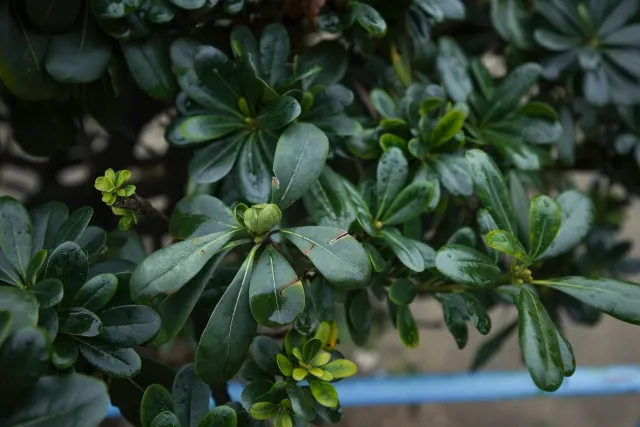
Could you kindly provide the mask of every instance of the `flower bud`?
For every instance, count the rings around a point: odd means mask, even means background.
[[[245,225],[249,230],[251,232],[255,234],[264,234],[280,222],[282,215],[280,210],[276,204],[258,204],[245,211],[243,215]]]

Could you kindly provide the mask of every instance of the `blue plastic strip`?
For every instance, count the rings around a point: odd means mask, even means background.
[[[341,403],[343,407],[400,405],[434,403],[450,403],[492,401],[527,398],[544,396],[553,397],[564,397],[618,395],[640,393],[640,365],[622,365],[601,367],[580,367],[571,378],[566,378],[561,388],[554,393],[542,392],[534,385],[527,371],[488,371],[473,373],[432,374],[415,376],[380,376],[352,378],[334,384],[339,394]],[[243,385],[232,381],[229,385],[229,393],[233,400],[239,400]],[[118,408],[110,407],[107,417],[120,417]]]

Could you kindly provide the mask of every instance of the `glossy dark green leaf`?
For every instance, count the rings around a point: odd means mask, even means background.
[[[367,242],[363,242],[362,244],[369,257],[374,271],[377,272],[381,272],[385,270],[386,266],[386,261],[380,253],[376,247]]]
[[[188,10],[194,10],[202,8],[207,2],[207,0],[169,0],[171,3],[180,8]],[[184,426],[182,427],[186,427],[188,426]]]
[[[39,327],[43,328],[48,332],[50,340],[55,340],[58,334],[59,328],[59,317],[57,312],[55,308],[50,308],[48,309],[43,309],[39,310],[38,315],[38,323]]]
[[[306,50],[300,61],[301,68],[307,70],[317,67],[321,68],[320,72],[314,74],[303,81],[303,85],[305,89],[310,87],[315,84],[325,85],[325,86],[337,83],[342,80],[348,68],[348,54],[344,46],[335,41],[324,41]]]
[[[320,380],[312,379],[308,380],[311,392],[316,401],[321,405],[330,408],[334,408],[338,406],[338,396],[336,391],[334,387],[328,383]]]
[[[477,218],[478,228],[480,233],[481,239],[484,245],[487,250],[487,254],[495,261],[497,261],[499,254],[498,252],[489,246],[486,242],[486,237],[488,233],[492,231],[497,230],[497,226],[495,222],[491,216],[486,209],[479,209],[477,214]]]
[[[335,286],[342,289],[358,289],[368,285],[371,273],[371,264],[367,254],[358,241],[344,230],[332,227],[316,226],[318,227],[300,227],[280,230],[281,234],[294,244],[315,266],[322,275]]]
[[[372,307],[368,292],[364,289],[350,293],[345,305],[348,326],[351,337],[356,345],[363,346],[367,343],[371,333],[372,319],[373,316]]]
[[[260,38],[260,57],[262,76],[266,83],[273,87],[282,83],[286,80],[287,74],[286,64],[290,53],[290,40],[286,28],[282,25],[278,23],[274,23],[265,27]]]
[[[141,369],[141,360],[137,353],[131,348],[119,348],[108,345],[100,344],[93,340],[79,340],[79,346],[80,354],[95,368],[114,378],[129,378],[138,374]]]
[[[26,283],[32,285],[36,283],[39,273],[46,259],[48,251],[46,250],[40,250],[32,255],[33,256],[29,262],[27,268],[25,278]],[[11,271],[9,274],[13,277],[13,271],[6,269],[2,269],[7,275],[7,271]]]
[[[264,251],[255,265],[249,288],[249,297],[250,305],[253,316],[259,324],[272,327],[290,324],[301,314],[305,306],[305,298],[303,286],[293,269],[286,260],[273,246],[269,245]]]
[[[439,179],[451,194],[459,196],[470,196],[473,192],[473,182],[467,164],[462,157],[448,154],[440,154],[432,157],[428,162],[435,170]]]
[[[46,376],[39,379],[27,397],[15,411],[0,416],[0,424],[4,426],[57,427],[75,427],[79,425],[90,426],[98,425],[105,417],[109,404],[109,399],[106,388],[105,383],[95,378],[75,373],[61,376]],[[44,406],[43,402],[48,402]]]
[[[527,288],[522,288],[518,302],[520,347],[521,347],[525,363],[534,382],[540,389],[551,392],[557,390],[562,383],[564,376],[563,363],[556,328],[538,297]]]
[[[512,234],[503,230],[494,230],[487,234],[486,239],[486,244],[498,251],[509,255],[518,259],[526,265],[532,264],[532,261],[525,249],[516,237]]]
[[[251,313],[249,301],[249,285],[255,260],[256,246],[251,251],[240,268],[233,280],[216,306],[203,333],[196,351],[196,372],[199,378],[209,384],[219,384],[225,382],[236,374],[243,362],[257,328],[257,324]]]
[[[200,46],[195,49],[194,61],[191,67],[195,69],[194,81],[190,83],[187,87],[181,83],[182,88],[194,99],[205,107],[218,111],[225,111],[235,115],[236,113],[239,97],[238,93],[233,89],[236,85],[236,77],[233,64],[225,54],[212,46]],[[196,98],[193,94],[202,95]]]
[[[102,254],[102,252],[106,251],[106,247],[107,233],[102,229],[95,226],[89,226],[84,231],[80,237],[76,241],[77,244],[88,252],[89,256],[94,258]]]
[[[273,418],[278,414],[281,407],[279,404],[268,402],[257,402],[250,407],[249,411],[252,417],[257,420],[267,420]]]
[[[45,277],[58,279],[62,282],[64,289],[64,293],[63,304],[70,303],[85,282],[88,274],[88,261],[85,252],[76,243],[70,242],[65,242],[58,246],[51,253],[45,271]]]
[[[113,19],[122,18],[136,11],[139,6],[142,2],[142,0],[90,0],[91,9],[96,18]]]
[[[241,397],[241,402],[244,408],[248,410],[255,404],[259,402],[263,402],[271,400],[271,389],[273,385],[273,382],[262,378],[258,378],[251,382],[242,390]]]
[[[140,7],[140,13],[143,18],[148,21],[159,24],[167,23],[173,20],[175,16],[174,8],[169,4],[169,0],[144,0]],[[207,0],[198,0],[203,2]]]
[[[235,182],[238,188],[245,199],[252,203],[267,203],[271,191],[272,169],[273,160],[271,143],[273,136],[266,132],[257,132],[250,135],[245,142],[235,167]]]
[[[565,377],[570,377],[575,373],[576,367],[575,357],[574,355],[573,348],[567,339],[556,329],[563,366],[564,374]]]
[[[567,294],[585,303],[593,306],[617,319],[634,324],[640,324],[640,310],[638,310],[638,301],[640,297],[640,287],[632,283],[605,278],[595,278],[593,279],[575,276],[536,281],[535,283],[554,288]]]
[[[239,227],[231,211],[223,202],[216,198],[208,195],[200,194],[191,196],[185,197],[177,204],[172,213],[169,226],[170,232],[173,236],[182,239],[187,239],[233,229]]]
[[[226,176],[231,170],[247,136],[244,132],[239,134],[234,133],[227,138],[213,143],[202,149],[197,151],[189,164],[189,175],[195,181],[203,184],[217,182]]]
[[[171,70],[169,54],[169,50],[160,36],[157,35],[146,40],[125,42],[121,43],[121,48],[130,71],[139,87],[153,98],[161,100],[170,100],[176,95],[178,87],[174,76]]]
[[[140,407],[140,419],[143,427],[150,427],[158,414],[167,411],[174,412],[174,403],[171,393],[164,387],[158,384],[154,384],[147,387],[143,395]]]
[[[263,130],[274,130],[279,129],[294,121],[301,114],[301,106],[295,98],[288,96],[281,96],[264,105],[256,118],[259,128]]]
[[[531,35],[531,31],[528,26],[530,14],[528,10],[516,0],[491,0],[491,21],[496,31],[503,39],[514,44],[517,48],[522,49],[530,48],[533,42]]]
[[[23,281],[19,273],[13,266],[9,260],[4,254],[4,253],[0,248],[0,282],[2,282],[14,286],[19,287],[23,285]]]
[[[273,197],[273,201],[282,209],[286,209],[296,200],[305,194],[322,173],[328,154],[329,143],[325,134],[312,124],[299,123],[290,126],[284,131],[279,140],[276,149],[273,167],[277,182]]]
[[[491,106],[488,111],[484,112],[483,117],[484,121],[502,117],[513,111],[518,107],[523,96],[527,94],[535,83],[542,72],[542,67],[535,63],[527,63],[511,71],[496,89],[489,101]]]
[[[384,225],[395,225],[404,223],[412,219],[417,217],[428,209],[434,194],[433,185],[426,181],[419,181],[411,184],[404,188],[396,197],[390,205],[380,220]]]
[[[10,334],[22,328],[35,327],[38,321],[38,304],[35,294],[22,289],[2,286],[0,289],[0,311],[7,311],[11,313],[11,323]]]
[[[417,295],[417,291],[414,283],[407,279],[396,279],[389,288],[389,292],[388,296],[391,301],[398,305],[407,305],[411,304]]]
[[[29,389],[37,382],[38,378],[46,373],[48,369],[51,344],[46,332],[38,328],[22,328],[10,335],[0,350],[0,375],[3,379],[1,389],[5,392],[16,392]]]
[[[253,341],[252,353],[256,363],[263,371],[272,375],[280,375],[280,369],[277,362],[277,356],[281,351],[280,344],[273,339],[265,336],[257,336]]]
[[[417,348],[419,345],[419,331],[414,318],[409,307],[407,306],[398,306],[397,309],[395,323],[399,335],[403,343],[410,348]]]
[[[149,427],[181,427],[180,422],[174,413],[169,411],[165,411],[160,413],[155,417]]]
[[[387,31],[387,24],[382,15],[378,11],[368,4],[353,0],[348,3],[350,8],[350,12],[354,19],[373,37],[383,37]]]
[[[556,142],[561,138],[563,130],[562,125],[557,121],[551,121],[544,118],[532,117],[524,117],[517,121],[521,136],[523,137],[525,141],[537,144],[550,144]]]
[[[308,194],[303,197],[303,201],[305,208],[316,224],[320,225],[336,227],[344,229],[348,229],[356,218],[355,208],[352,203],[342,177],[327,166],[318,179],[310,188]]]
[[[64,242],[74,242],[82,236],[93,214],[93,208],[85,206],[74,211],[60,226],[54,235],[51,248],[56,248]]]
[[[480,345],[475,352],[470,368],[473,371],[477,370],[484,366],[503,346],[506,341],[516,329],[518,325],[517,320],[507,325],[491,338]]]
[[[33,229],[29,215],[23,205],[14,198],[8,196],[0,197],[0,247],[9,261],[24,279],[26,275],[28,264],[31,257],[33,245]]]
[[[79,25],[71,31],[56,35],[52,39],[46,57],[45,66],[48,73],[58,81],[67,84],[85,84],[99,79],[105,71],[111,59],[111,49],[107,38],[100,30],[93,19],[88,14],[87,10]]]
[[[530,221],[529,217],[530,213],[530,201],[526,189],[519,176],[515,171],[511,171],[509,175],[509,193],[511,202],[513,206],[516,217],[518,236],[525,247],[530,247],[529,226]]]
[[[77,307],[73,307],[59,313],[60,333],[79,336],[92,337],[96,336],[100,333],[102,325],[101,320],[92,312],[83,308]]]
[[[501,273],[499,268],[492,259],[481,253],[471,248],[461,245],[443,246],[436,254],[435,263],[438,271],[458,283],[462,284],[480,286],[487,286],[495,283],[499,280]]]
[[[383,153],[379,161],[377,169],[377,182],[376,187],[377,209],[376,217],[379,218],[383,215],[402,190],[406,182],[408,174],[408,163],[402,151],[398,148],[392,147]]]
[[[398,116],[398,107],[396,103],[393,99],[387,92],[382,89],[375,88],[371,91],[370,96],[373,106],[380,115],[385,118],[394,118]]]
[[[468,327],[467,325],[468,315],[462,299],[459,295],[453,294],[436,294],[436,297],[442,305],[444,320],[449,331],[452,335],[459,349],[463,349],[466,345],[468,341]]]
[[[100,334],[100,339],[112,345],[122,347],[132,347],[143,344],[153,338],[160,328],[160,318],[157,312],[150,307],[138,305],[126,305],[105,310],[99,313],[99,317],[102,323],[102,328]]]
[[[148,344],[152,346],[159,346],[168,342],[176,336],[181,331],[213,273],[217,268],[233,246],[224,248],[215,256],[201,269],[199,273],[190,280],[179,290],[174,294],[166,298],[158,305],[154,306],[161,318],[161,325],[159,330],[155,337]]]
[[[54,241],[54,236],[60,227],[68,217],[68,209],[63,203],[57,202],[49,202],[32,210],[30,213],[33,223],[33,252],[43,249],[50,249]]]
[[[473,89],[472,81],[468,73],[469,62],[461,48],[453,38],[447,37],[440,37],[438,40],[438,53],[436,66],[447,92],[454,101],[459,102],[466,102]]]
[[[208,386],[202,382],[196,377],[194,364],[187,364],[177,374],[173,384],[172,393],[175,407],[174,411],[178,418],[180,427],[197,427],[200,420],[209,410],[209,401],[211,393]]]
[[[461,131],[463,125],[466,118],[466,114],[460,110],[452,109],[443,116],[439,120],[431,132],[428,141],[429,147],[433,148],[438,147],[455,137],[457,133]]]
[[[449,238],[446,243],[448,245],[455,245],[453,244],[464,245],[472,248],[476,248],[476,236],[475,232],[472,228],[468,227],[462,227],[454,232]]]
[[[26,12],[32,25],[39,30],[48,33],[54,33],[64,31],[70,28],[76,19],[81,9],[83,2],[80,0],[72,0],[64,3],[60,3],[50,0],[27,0],[25,3]]]
[[[178,291],[202,269],[205,265],[235,234],[235,229],[211,234],[183,241],[161,249],[153,253],[137,266],[131,277],[130,287],[132,301],[147,305],[158,295],[171,295]]]
[[[483,151],[477,149],[467,150],[466,159],[475,187],[476,192],[482,201],[485,208],[491,215],[500,229],[510,232],[515,235],[517,234],[515,214],[511,205],[505,183],[502,174],[491,158]]]
[[[3,310],[0,313],[0,349],[3,344],[9,336],[11,332],[13,324],[12,315],[11,311]]]
[[[50,279],[45,279],[39,282],[34,286],[33,291],[38,301],[39,307],[44,309],[52,307],[60,303],[63,298],[63,284],[58,279],[48,278]]]
[[[217,114],[213,115],[199,115],[188,118],[180,123],[179,133],[181,144],[175,145],[188,145],[202,142],[215,140],[225,136],[231,133],[240,131],[245,127],[244,123],[234,116]]]
[[[54,366],[59,369],[66,369],[74,365],[78,358],[79,350],[76,341],[68,337],[61,336],[54,341],[52,348],[51,361]]]
[[[395,228],[385,228],[381,231],[380,236],[383,240],[390,248],[401,262],[410,269],[416,272],[423,272],[427,267],[425,264],[424,258],[419,248],[414,244],[412,240],[405,237]]]
[[[531,202],[530,215],[530,236],[531,248],[530,255],[533,260],[540,254],[544,253],[554,240],[561,226],[562,218],[562,209],[559,203],[544,195],[540,195],[533,198]]]
[[[237,427],[237,415],[235,411],[228,406],[224,405],[223,406],[219,406],[213,409],[206,414],[198,425],[198,427]]]
[[[304,390],[297,385],[292,383],[287,383],[286,389],[288,397],[291,403],[294,414],[306,421],[310,422],[314,420],[317,414],[315,409],[315,405],[312,396],[305,393]]]
[[[575,190],[570,190],[561,194],[556,200],[561,207],[562,211],[562,220],[560,228],[553,242],[545,252],[538,256],[538,260],[546,260],[564,254],[575,247],[586,237],[590,230],[595,219],[595,209],[592,201],[587,197]]]
[[[115,275],[108,273],[104,273],[93,277],[86,282],[79,290],[73,300],[72,305],[75,307],[81,307],[93,312],[96,312],[105,307],[117,291],[118,285],[118,280]]]

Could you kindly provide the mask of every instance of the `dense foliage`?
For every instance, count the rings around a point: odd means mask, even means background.
[[[39,192],[0,200],[0,426],[95,426],[103,419],[110,400],[135,427],[305,426],[339,422],[343,414],[334,383],[357,373],[357,366],[339,351],[339,344],[375,345],[379,309],[408,348],[418,347],[421,334],[412,313],[412,302],[432,297],[442,305],[446,327],[461,350],[468,342],[468,322],[488,339],[476,352],[472,368],[480,369],[517,330],[525,366],[541,390],[555,391],[577,368],[572,346],[563,334],[562,318],[594,326],[603,313],[632,324],[640,324],[640,288],[623,277],[640,271],[640,260],[627,258],[632,244],[618,237],[626,206],[637,192],[640,161],[640,0],[64,0],[0,1],[0,118],[12,137],[1,142],[0,166],[34,170],[41,180]],[[500,305],[516,306],[519,316],[501,330],[492,332],[490,308]],[[170,367],[157,361],[179,342],[189,347],[188,355]],[[142,142],[149,127],[161,127],[168,147],[151,149]],[[90,172],[83,180],[66,186],[58,177],[69,167],[80,165]],[[586,193],[576,188],[572,171],[589,171],[594,183]],[[233,378],[244,385],[239,401],[231,401],[226,387]],[[149,200],[164,196],[166,209]]]

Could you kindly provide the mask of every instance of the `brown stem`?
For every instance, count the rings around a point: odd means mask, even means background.
[[[163,222],[168,224],[169,220],[164,214],[153,207],[149,201],[135,194],[129,197],[119,197],[113,205],[113,207],[127,210],[135,212],[137,214],[149,217],[157,218]]]

